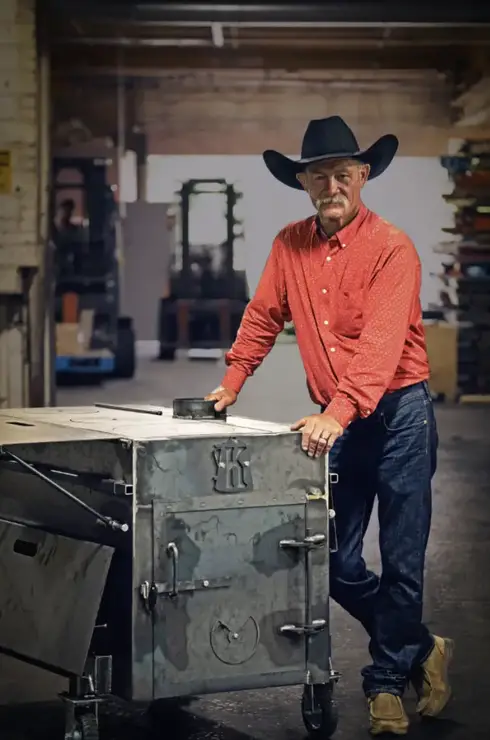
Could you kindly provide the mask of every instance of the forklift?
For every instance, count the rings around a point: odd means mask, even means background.
[[[159,344],[159,360],[174,361],[177,350],[186,350],[190,359],[208,358],[218,351],[219,355],[233,343],[249,298],[248,285],[245,270],[236,270],[234,261],[235,241],[244,238],[235,211],[237,203],[242,196],[225,179],[193,179],[184,183],[178,194],[180,198],[180,238],[171,260],[166,292],[160,303],[158,324]],[[201,206],[201,219],[191,219],[192,212],[200,198],[204,204],[213,204],[218,207]],[[214,223],[214,236],[208,227]]]
[[[119,220],[117,206],[107,175],[108,161],[104,159],[80,158],[54,158],[52,168],[52,193],[50,210],[51,238],[53,249],[56,337],[56,374],[98,375],[102,377],[133,378],[136,367],[135,337],[131,318],[119,315],[120,297],[120,261],[118,251],[118,234]]]

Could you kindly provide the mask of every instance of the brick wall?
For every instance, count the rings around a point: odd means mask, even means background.
[[[149,151],[160,154],[255,154],[271,146],[290,153],[297,152],[307,119],[334,114],[341,114],[354,129],[362,146],[388,131],[398,134],[401,142],[401,154],[408,156],[432,156],[445,152],[451,115],[448,87],[445,80],[429,73],[373,72],[305,72],[293,75],[279,72],[237,71],[182,74],[167,78],[157,89],[143,89],[137,114],[149,137]]]
[[[34,0],[3,0],[0,4],[0,150],[7,152],[11,157],[12,169],[11,192],[0,194],[0,293],[16,292],[19,288],[18,266],[36,266],[38,261],[37,180],[38,161],[37,142],[37,71]]]
[[[356,132],[361,145],[367,145],[384,132],[391,131],[398,135],[401,143],[400,154],[407,156],[438,156],[447,152],[447,140],[452,137],[487,136],[489,130],[481,131],[474,128],[468,131],[453,127],[455,111],[451,103],[451,85],[444,77],[430,70],[304,70],[299,73],[289,73],[279,70],[241,69],[219,70],[139,70],[127,70],[126,121],[129,129],[135,124],[148,134],[149,153],[157,154],[257,154],[272,144],[285,152],[296,153],[307,119],[336,113],[343,115]],[[117,126],[116,89],[114,75],[91,72],[74,78],[67,69],[58,71],[53,88],[54,117],[58,122],[78,118],[97,136],[115,135]]]
[[[19,277],[19,267],[36,267],[39,261],[39,224],[41,199],[39,189],[39,138],[41,113],[36,38],[35,0],[0,0],[0,151],[10,153],[12,163],[11,192],[0,193],[0,407],[24,406],[29,402],[28,377],[32,380],[32,370],[27,361],[34,363],[37,348],[34,327],[36,317],[42,325],[44,320],[39,293],[39,277],[35,278],[30,290],[24,290]],[[5,656],[0,656],[0,704],[53,699],[64,684],[61,680],[43,671]],[[31,351],[27,353],[27,329],[31,328]],[[28,325],[26,304],[35,316]],[[0,579],[0,589],[5,589],[5,582]]]
[[[37,236],[38,230],[37,146],[36,41],[34,0],[3,0],[0,4],[0,157],[2,162],[0,202],[0,407],[22,406],[28,403],[28,313],[25,308],[27,295],[19,267],[36,267],[38,260]]]
[[[3,0],[0,4],[0,157],[4,164],[9,160],[11,168],[7,179],[5,168],[1,171],[0,214],[0,406],[41,405],[49,400],[48,383],[44,381],[49,375],[49,353],[44,351],[47,345],[45,280],[42,247],[46,240],[49,158],[49,135],[47,123],[49,116],[49,60],[39,49],[35,0]]]

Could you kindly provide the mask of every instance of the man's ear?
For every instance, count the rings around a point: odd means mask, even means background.
[[[297,173],[296,177],[297,179],[305,190],[306,190],[306,184],[307,180],[306,179],[306,174],[303,172],[299,172],[301,173]]]
[[[369,164],[363,164],[360,175],[361,179],[361,186],[365,185],[368,179],[370,172],[371,168]]]

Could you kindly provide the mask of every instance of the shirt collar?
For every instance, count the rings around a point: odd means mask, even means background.
[[[348,246],[356,236],[364,221],[368,213],[367,207],[362,202],[359,210],[354,219],[342,229],[340,230],[329,240],[325,233],[324,233],[318,217],[316,217],[314,222],[318,236],[322,239],[328,241],[337,241],[340,247],[344,248]]]

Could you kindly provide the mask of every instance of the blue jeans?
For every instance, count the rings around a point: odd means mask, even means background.
[[[370,417],[353,422],[333,447],[330,454],[330,471],[339,475],[338,483],[333,485],[333,498],[336,515],[338,551],[331,556],[330,586],[332,598],[363,624],[369,635],[372,664],[363,669],[363,690],[368,697],[383,692],[402,695],[412,675],[433,649],[433,638],[422,621],[424,570],[425,555],[431,520],[431,480],[436,468],[438,437],[432,402],[427,383],[422,382],[394,392],[385,394],[374,413]],[[376,494],[378,502],[382,572],[380,577],[368,569],[362,555],[363,540],[370,518]]]

